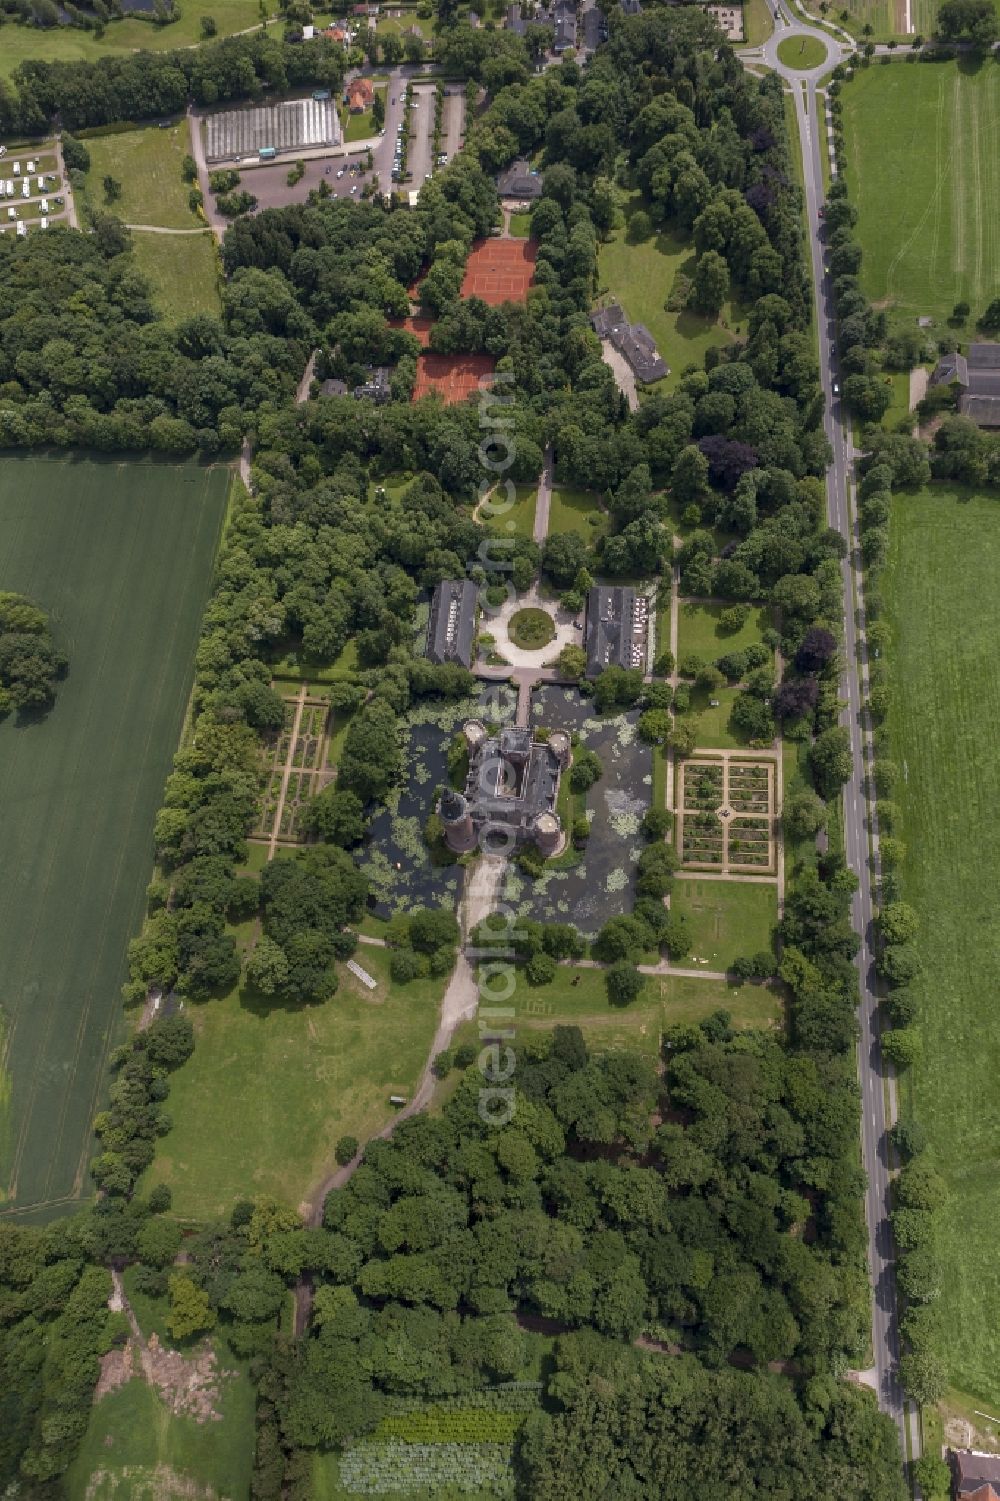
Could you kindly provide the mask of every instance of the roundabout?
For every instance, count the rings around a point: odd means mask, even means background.
[[[796,18],[779,3],[776,14],[777,28],[759,48],[746,50],[743,56],[753,62],[763,63],[789,82],[800,81],[810,88],[817,86],[833,68],[846,57],[851,49],[830,32]]]
[[[777,46],[777,59],[784,67],[805,72],[811,71],[824,64],[828,55],[826,40],[815,33],[809,34],[799,33],[785,38]]]

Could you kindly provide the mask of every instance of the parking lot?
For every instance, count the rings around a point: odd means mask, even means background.
[[[359,198],[366,184],[375,182],[382,193],[394,190],[402,194],[417,191],[437,168],[433,148],[435,101],[435,83],[426,80],[413,84],[406,179],[393,179],[397,145],[404,116],[404,97],[414,68],[405,64],[390,73],[385,84],[385,126],[382,132],[367,139],[325,148],[309,147],[283,152],[277,160],[265,163],[246,159],[234,164],[241,175],[240,187],[257,198],[257,211],[303,201],[323,182],[333,196]],[[449,161],[460,147],[463,137],[465,100],[462,86],[455,85],[445,94],[440,149]],[[196,123],[193,135],[201,146],[199,165],[207,217],[218,235],[224,232],[230,221],[219,215],[208,187],[203,139]],[[297,159],[303,161],[305,174],[290,186],[287,175]],[[373,163],[371,170],[365,169],[370,149]]]
[[[46,228],[56,222],[70,220],[70,197],[64,184],[55,142],[47,142],[36,148],[4,148],[0,160],[0,231],[23,237],[31,230]]]

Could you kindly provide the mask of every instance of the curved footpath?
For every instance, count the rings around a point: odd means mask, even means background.
[[[874,805],[869,809],[866,797],[867,768],[872,758],[871,728],[864,708],[868,677],[865,611],[861,592],[859,535],[854,490],[854,458],[848,414],[832,386],[839,379],[831,279],[825,269],[819,210],[824,196],[821,152],[829,149],[817,87],[829,70],[854,50],[826,32],[807,25],[793,16],[784,0],[768,0],[778,23],[774,35],[748,58],[773,68],[791,87],[798,126],[822,386],[826,400],[824,427],[834,455],[826,476],[828,520],[846,539],[850,549],[842,565],[846,667],[840,695],[846,706],[840,720],[850,734],[853,772],[843,791],[846,859],[860,882],[852,904],[852,922],[861,939],[857,960],[859,975],[859,1071],[862,1100],[862,1149],[867,1182],[865,1200],[872,1307],[873,1370],[864,1376],[875,1389],[879,1405],[897,1423],[903,1455],[911,1459],[921,1455],[919,1417],[902,1392],[896,1373],[900,1351],[894,1247],[891,1225],[891,1151],[888,1134],[894,1112],[894,1080],[881,1054],[873,945],[875,887],[878,877],[878,829]],[[826,48],[826,60],[816,68],[801,71],[778,61],[778,45],[793,36],[815,39]]]

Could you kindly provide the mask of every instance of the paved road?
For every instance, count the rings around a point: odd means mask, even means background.
[[[834,38],[809,29],[793,18],[783,0],[771,0],[783,22],[763,51],[767,61],[792,84],[803,162],[809,247],[813,273],[821,378],[826,400],[825,428],[834,456],[826,478],[829,520],[849,541],[850,553],[843,565],[846,670],[840,693],[847,706],[841,718],[851,738],[852,774],[844,790],[845,856],[860,881],[851,916],[859,936],[860,1026],[859,1067],[862,1101],[862,1144],[867,1183],[865,1204],[873,1298],[872,1320],[876,1389],[880,1407],[896,1421],[904,1454],[907,1405],[896,1375],[899,1342],[893,1242],[889,1218],[890,1182],[885,1086],[886,1071],[880,1049],[872,940],[875,895],[870,859],[865,780],[871,749],[870,733],[862,706],[868,671],[863,604],[856,592],[853,561],[858,555],[858,527],[847,497],[854,480],[849,422],[833,386],[839,384],[831,279],[826,272],[819,209],[824,195],[821,152],[827,148],[824,102],[817,98],[817,82],[842,52]],[[811,72],[796,72],[777,63],[777,41],[794,34],[812,34],[828,45],[828,62]],[[911,1454],[919,1454],[917,1425],[911,1418]],[[877,827],[872,827],[873,841],[877,852]]]

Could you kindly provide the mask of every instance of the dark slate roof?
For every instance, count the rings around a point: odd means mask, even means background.
[[[613,303],[591,314],[591,323],[601,339],[608,339],[627,361],[637,379],[647,383],[663,378],[669,373],[669,368],[658,352],[655,341],[647,328],[641,324],[630,324],[620,305]]]
[[[347,395],[348,387],[342,380],[336,379],[328,379],[323,381],[320,387],[320,395],[325,397],[336,396]]]
[[[478,595],[477,586],[470,580],[445,580],[437,586],[433,595],[428,630],[426,655],[434,663],[456,662],[468,668],[471,664]]]
[[[369,370],[367,380],[362,384],[354,388],[353,394],[356,399],[368,398],[377,402],[383,403],[389,400],[391,395],[389,370],[383,366]]]
[[[662,378],[669,374],[669,368],[659,354],[653,337],[647,328],[640,324],[633,324],[621,340],[621,351],[629,362],[637,378],[645,382],[651,382]]]
[[[502,824],[527,836],[535,819],[541,814],[554,811],[557,796],[560,768],[558,757],[548,744],[532,741],[530,728],[506,727],[499,736],[485,739],[472,750],[465,794],[475,824]]]
[[[577,46],[577,19],[575,7],[566,0],[558,0],[553,12],[554,35],[553,50],[558,53]]]
[[[636,597],[635,590],[627,586],[612,587],[595,585],[588,594],[586,617],[587,674],[593,678],[610,665],[632,668],[633,620]]]
[[[950,352],[941,356],[931,376],[931,385],[948,385],[956,383],[966,387],[969,383],[968,367],[965,357],[956,352]]]
[[[1000,394],[995,395],[966,393],[959,399],[959,412],[980,426],[990,428],[1000,428]]]
[[[501,198],[532,199],[540,197],[542,190],[542,177],[532,169],[528,161],[523,159],[514,162],[506,171],[500,174],[497,179],[498,194]]]
[[[626,15],[637,15],[642,13],[642,9],[641,0],[621,0],[621,6],[622,12]]]
[[[612,303],[591,313],[590,322],[600,338],[610,338],[612,333],[627,322],[623,309],[616,303]]]
[[[968,355],[968,365],[970,370],[1000,369],[1000,343],[988,343],[984,342],[970,345]]]
[[[994,1493],[1000,1495],[1000,1456],[964,1450],[951,1451],[951,1460],[956,1482],[956,1497],[971,1497],[983,1492],[989,1496],[991,1484]]]
[[[528,22],[522,15],[520,3],[515,3],[508,7],[506,15],[506,27],[520,37],[524,35]]]

